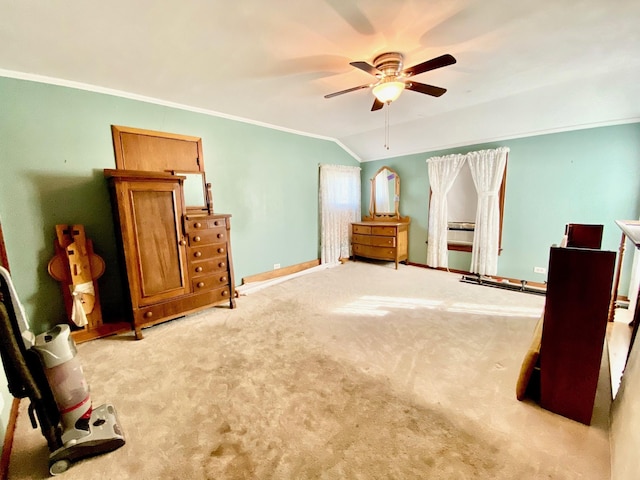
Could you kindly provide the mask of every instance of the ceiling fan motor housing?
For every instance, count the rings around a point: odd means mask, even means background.
[[[398,52],[389,52],[378,55],[373,62],[375,67],[382,72],[384,76],[395,76],[399,75],[403,68],[403,62],[404,58],[402,54]]]

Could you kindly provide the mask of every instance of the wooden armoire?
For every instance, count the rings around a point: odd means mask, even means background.
[[[230,215],[214,213],[210,185],[205,180],[201,138],[116,126],[112,126],[112,132],[117,168],[103,171],[109,183],[122,263],[125,272],[131,320],[137,340],[142,338],[142,328],[182,316],[224,302],[229,302],[230,309],[235,307],[234,278],[230,239]]]

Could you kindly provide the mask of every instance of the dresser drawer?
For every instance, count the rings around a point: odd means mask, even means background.
[[[353,234],[352,237],[352,243],[356,243],[364,245],[369,245],[371,237],[368,235],[357,234]]]
[[[202,291],[207,290],[229,284],[229,278],[227,272],[220,272],[217,274],[215,274],[196,278],[192,280],[192,288],[194,292]]]
[[[165,317],[164,308],[164,304],[157,304],[155,305],[141,308],[133,312],[134,316],[134,320],[136,325],[154,322]]]
[[[162,303],[147,307],[140,308],[133,311],[134,321],[136,325],[150,325],[168,319],[184,315],[186,313],[200,309],[204,307],[230,299],[231,294],[229,285],[218,285],[217,287],[209,290],[201,288],[195,291],[193,295],[186,296]]]
[[[371,233],[371,228],[370,226],[356,225],[352,225],[353,229],[352,232],[355,234],[359,234],[370,235]]]
[[[226,229],[226,222],[225,218],[192,217],[187,217],[184,222],[185,229],[187,233],[209,229],[218,227],[222,227]]]
[[[373,235],[388,236],[396,236],[397,232],[397,228],[394,226],[373,226],[375,227],[371,227],[371,232]]]
[[[379,259],[386,260],[395,260],[396,254],[396,249],[392,248],[371,246],[366,245],[354,244],[353,249],[354,254],[366,257]]]
[[[214,228],[204,229],[200,230],[196,229],[193,231],[189,232],[189,246],[195,247],[193,246],[205,245],[215,243],[226,243],[227,239],[227,232],[225,227],[218,227]]]
[[[188,248],[188,257],[190,261],[196,261],[214,258],[217,257],[226,257],[227,251],[227,243],[221,243],[219,244],[203,245]]]
[[[217,257],[219,258],[210,259],[202,261],[189,261],[189,269],[191,277],[196,277],[200,276],[209,275],[213,273],[223,271],[227,271],[227,262],[225,257]]]
[[[383,247],[396,247],[396,236],[373,236],[373,235],[369,237],[369,245]]]

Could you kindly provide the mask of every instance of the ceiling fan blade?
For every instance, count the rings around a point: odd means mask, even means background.
[[[347,93],[370,87],[370,84],[365,84],[367,85],[362,85],[344,90],[325,95],[324,98],[330,98]]]
[[[443,88],[439,87],[411,81],[406,83],[406,88],[417,92],[429,95],[436,97],[439,97],[444,94],[447,90]]]
[[[326,0],[326,3],[330,5],[345,21],[359,33],[363,35],[374,35],[376,31],[374,27],[361,9],[361,8],[351,2],[345,2],[342,0]]]
[[[373,66],[366,62],[362,61],[357,61],[355,62],[350,62],[350,66],[351,65],[364,71],[374,76],[378,75],[376,74],[381,74],[382,72]]]
[[[383,108],[384,104],[384,103],[379,100],[376,98],[375,97],[374,101],[371,111],[375,111],[380,109]]]
[[[450,54],[447,54],[440,56],[405,69],[404,69],[402,73],[407,76],[415,75],[446,66],[451,65],[456,63],[456,59]]]

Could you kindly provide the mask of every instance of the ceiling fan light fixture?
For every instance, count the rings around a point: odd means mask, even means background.
[[[379,84],[373,87],[372,91],[374,95],[380,102],[385,103],[390,103],[396,100],[400,95],[405,88],[405,83],[401,81],[394,79],[387,79],[389,80],[384,80]]]

